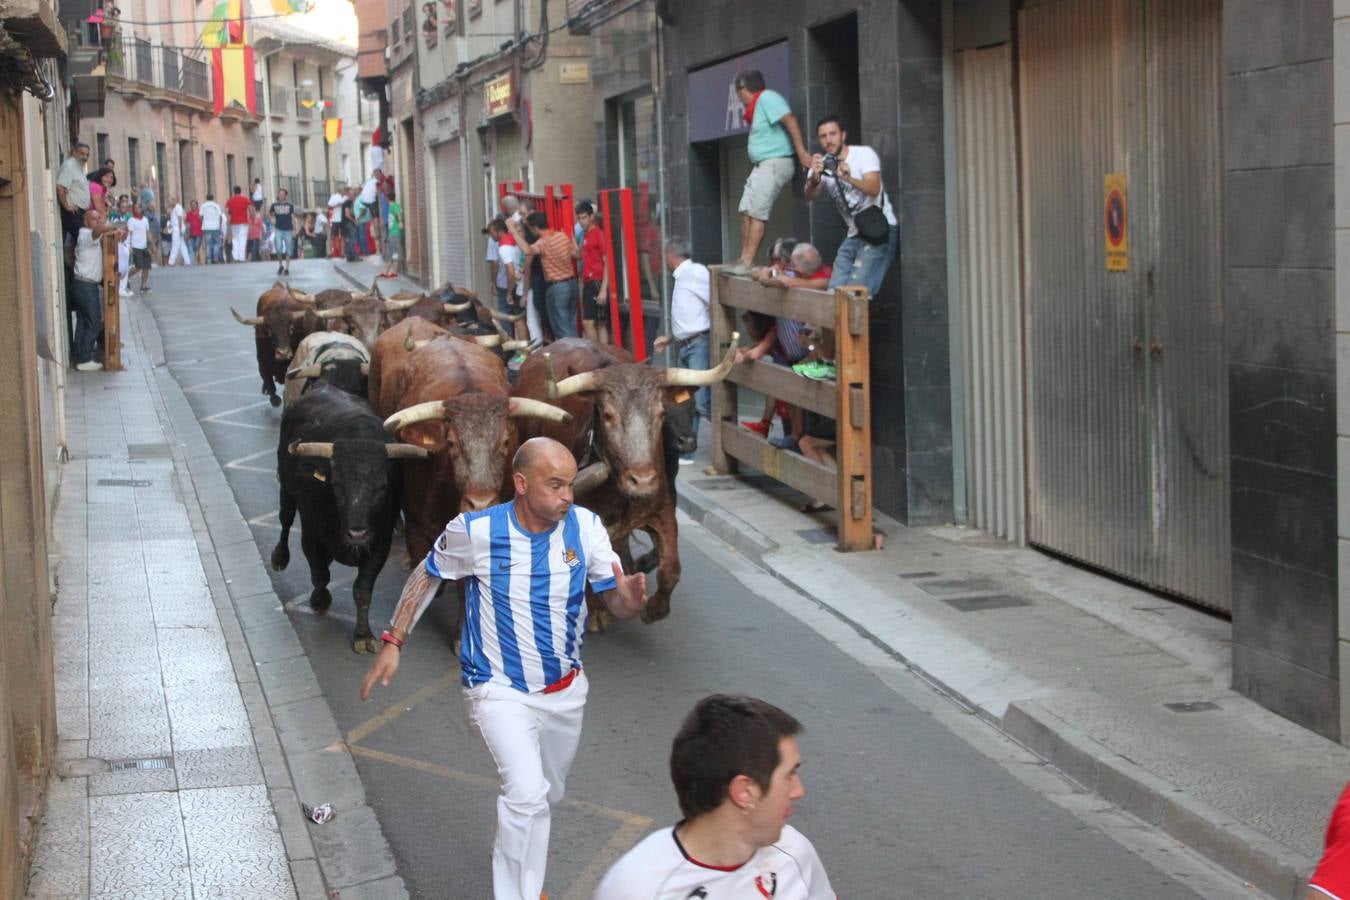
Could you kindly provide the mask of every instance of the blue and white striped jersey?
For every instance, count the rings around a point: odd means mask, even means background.
[[[465,579],[466,610],[461,635],[461,674],[466,688],[491,681],[533,694],[579,666],[586,619],[585,588],[587,580],[596,592],[614,589],[613,563],[619,562],[598,515],[582,507],[572,506],[562,521],[545,533],[529,533],[518,522],[512,501],[479,511],[461,514],[451,521],[425,560],[426,571],[434,577],[447,580]]]

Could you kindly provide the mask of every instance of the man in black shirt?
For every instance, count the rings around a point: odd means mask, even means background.
[[[273,225],[273,253],[279,262],[277,274],[289,274],[289,263],[293,255],[294,247],[294,238],[293,207],[288,198],[287,189],[279,189],[278,200],[270,205],[269,216]]]
[[[356,192],[354,188],[348,188],[341,208],[342,212],[343,241],[346,254],[346,261],[351,262],[357,261],[356,231],[357,225],[354,210],[354,201]]]

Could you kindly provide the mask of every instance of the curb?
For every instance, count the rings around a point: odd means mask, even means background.
[[[1165,833],[1214,864],[1279,900],[1303,900],[1307,877],[1318,862],[1291,849],[1110,750],[1032,700],[1012,701],[1001,717],[973,703],[941,677],[914,664],[903,650],[886,644],[821,597],[807,591],[769,557],[780,548],[774,541],[714,502],[698,487],[680,482],[677,493],[678,508],[783,583],[804,594],[859,631],[940,692],[974,712],[1091,793]]]
[[[404,898],[408,895],[374,811],[368,804],[361,779],[280,599],[274,594],[268,572],[226,479],[183,392],[164,363],[162,344],[153,314],[138,302],[133,309],[134,333],[153,364],[146,379],[155,407],[172,433],[169,441],[182,500],[192,524],[203,568],[221,624],[250,721],[266,785],[300,900],[327,900],[330,896]],[[322,826],[309,824],[298,807],[301,801],[331,801],[339,814]],[[325,737],[317,747],[311,736]]]

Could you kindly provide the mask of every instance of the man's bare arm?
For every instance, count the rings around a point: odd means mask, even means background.
[[[415,565],[406,582],[391,619],[390,633],[401,640],[406,639],[422,612],[429,603],[442,581],[428,572],[424,563]]]
[[[806,148],[802,133],[796,115],[787,112],[780,120],[789,136],[799,162],[804,166],[810,167],[812,158]]]

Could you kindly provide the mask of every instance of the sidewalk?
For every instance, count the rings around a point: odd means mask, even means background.
[[[337,274],[347,281],[352,289],[363,291],[369,290],[372,284],[378,283],[381,294],[388,297],[401,291],[411,291],[421,293],[424,289],[418,284],[405,276],[389,279],[380,278],[377,282],[377,277],[383,269],[383,263],[377,254],[359,259],[355,262],[348,262],[341,258],[329,260]],[[343,287],[339,278],[335,280],[333,287]]]
[[[1273,897],[1302,898],[1298,887],[1319,858],[1328,814],[1350,775],[1350,751],[1265,710],[1230,689],[1228,622],[975,531],[953,527],[908,529],[878,513],[876,527],[887,534],[884,551],[843,555],[834,549],[834,513],[807,515],[797,510],[806,497],[742,466],[742,476],[707,475],[710,439],[705,422],[697,465],[681,467],[677,487],[680,509],[775,576],[784,586],[816,601],[960,703],[990,721],[1092,792],[1157,827]],[[758,418],[759,403],[747,401],[745,418]]]
[[[337,729],[268,578],[253,539],[191,410],[162,360],[155,323],[136,298],[123,303],[125,372],[70,373],[67,402],[70,460],[63,465],[53,529],[58,585],[54,621],[59,750],[34,854],[29,892],[31,898],[224,896],[257,898],[406,897],[348,752],[336,747]],[[339,815],[323,826],[306,823],[300,803],[332,801]]]

